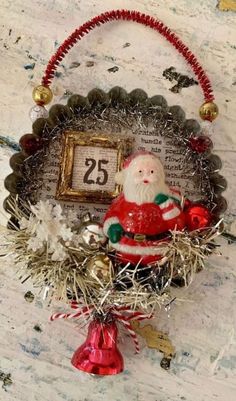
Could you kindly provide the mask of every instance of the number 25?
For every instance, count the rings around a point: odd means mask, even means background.
[[[96,160],[92,158],[86,158],[85,163],[86,166],[89,166],[89,168],[86,172],[83,179],[83,182],[90,185],[95,184],[95,182],[94,180],[89,178],[90,175],[96,167]],[[100,185],[104,185],[107,183],[108,179],[108,172],[103,167],[102,169],[102,164],[108,164],[108,160],[102,159],[100,160],[98,160],[98,173],[100,172],[102,173],[102,177],[98,176],[96,179],[96,184]]]

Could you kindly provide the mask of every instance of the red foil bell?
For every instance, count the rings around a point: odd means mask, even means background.
[[[118,330],[115,321],[107,322],[103,322],[95,318],[89,325],[87,339],[75,352],[72,358],[71,362],[74,367],[87,373],[99,375],[114,375],[122,372],[124,367],[123,358],[117,347],[117,338]]]
[[[192,231],[198,229],[202,229],[210,226],[212,222],[213,218],[212,214],[208,208],[201,204],[192,204],[185,212],[186,224],[189,231]]]

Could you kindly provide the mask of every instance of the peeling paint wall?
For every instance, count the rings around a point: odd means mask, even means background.
[[[236,280],[234,262],[236,256],[235,245],[229,245],[222,239],[222,257],[211,258],[209,270],[199,274],[190,289],[180,290],[176,293],[181,300],[172,309],[169,319],[164,311],[159,317],[156,324],[160,330],[167,331],[178,352],[169,373],[159,369],[161,355],[144,347],[140,356],[135,356],[127,338],[120,346],[126,357],[126,371],[118,377],[98,379],[76,372],[70,368],[69,359],[74,349],[82,342],[84,337],[76,331],[75,326],[68,322],[51,324],[47,323],[49,312],[38,296],[30,305],[24,298],[25,292],[29,290],[36,294],[37,290],[17,282],[14,276],[14,269],[5,270],[2,261],[0,272],[0,356],[0,379],[4,385],[0,392],[0,399],[23,401],[90,401],[94,400],[135,401],[180,401],[232,401],[236,399],[236,370],[235,307],[235,288]],[[8,160],[17,145],[18,139],[25,133],[32,132],[28,113],[33,104],[31,98],[32,88],[39,83],[44,69],[49,58],[66,36],[82,23],[97,14],[111,8],[123,8],[136,9],[160,18],[176,32],[198,57],[212,81],[220,114],[214,125],[213,139],[216,153],[221,157],[224,165],[222,173],[228,180],[228,189],[225,194],[229,204],[227,218],[232,233],[236,233],[235,161],[236,149],[236,104],[235,100],[236,80],[236,8],[234,0],[180,0],[176,1],[156,0],[30,0],[2,0],[0,5],[1,89],[0,105],[1,113],[0,136],[0,177],[1,183],[10,170]],[[72,92],[84,94],[96,86],[108,91],[112,86],[119,85],[130,91],[139,86],[150,95],[161,94],[167,99],[169,104],[179,104],[185,111],[188,118],[198,118],[198,108],[202,102],[200,87],[193,81],[194,77],[186,63],[166,41],[156,33],[141,26],[125,22],[117,22],[97,29],[81,41],[62,62],[53,85],[54,102],[65,102]],[[0,201],[7,195],[1,185]]]

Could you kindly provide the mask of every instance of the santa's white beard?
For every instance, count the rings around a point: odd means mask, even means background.
[[[126,178],[124,185],[123,190],[125,198],[128,202],[133,202],[139,205],[140,205],[144,203],[153,203],[156,195],[160,193],[167,194],[165,195],[170,195],[170,193],[169,189],[165,183],[143,183],[143,182],[136,184],[127,179]]]

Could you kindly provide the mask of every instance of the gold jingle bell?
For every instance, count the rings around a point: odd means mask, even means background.
[[[33,99],[37,105],[45,105],[51,102],[53,96],[52,92],[50,88],[42,85],[38,85],[40,86],[35,87],[32,94]]]
[[[199,110],[199,114],[202,119],[202,120],[206,120],[211,122],[216,119],[219,113],[218,106],[213,102],[206,102],[202,104]]]
[[[98,253],[98,254],[90,258],[86,264],[86,272],[90,277],[102,282],[103,283],[108,283],[111,279],[113,276],[113,266],[111,261],[109,257],[104,253]]]

